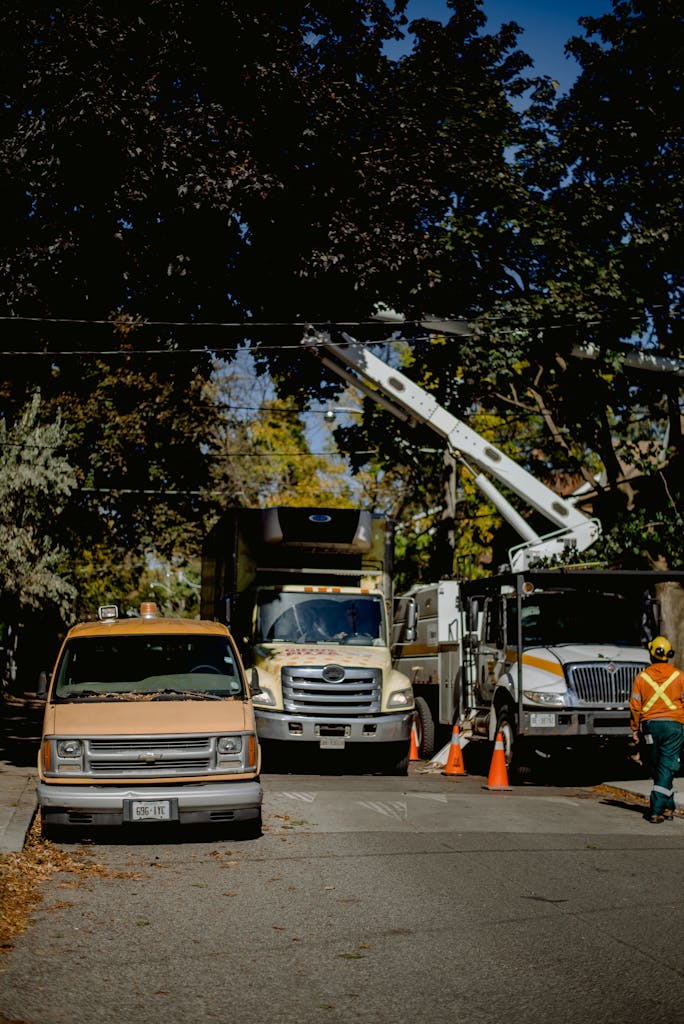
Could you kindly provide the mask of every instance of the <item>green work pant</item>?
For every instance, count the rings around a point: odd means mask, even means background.
[[[679,769],[681,751],[684,740],[684,725],[673,720],[659,718],[644,721],[642,726],[646,742],[649,748],[651,771],[653,786],[650,796],[650,815],[661,815],[665,809],[675,810],[674,791],[674,777]]]

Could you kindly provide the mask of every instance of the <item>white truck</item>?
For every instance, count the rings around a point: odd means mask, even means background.
[[[382,515],[349,508],[282,508],[228,510],[205,539],[202,563],[201,615],[227,624],[236,638],[245,664],[256,671],[253,700],[259,738],[266,758],[307,756],[315,749],[352,752],[369,764],[391,773],[406,774],[414,704],[410,681],[392,666],[389,641],[392,590],[393,522]]]
[[[393,631],[394,664],[410,678],[416,699],[419,756],[431,758],[441,729],[457,724],[465,740],[493,740],[498,732],[502,733],[506,762],[512,779],[523,778],[548,759],[567,752],[578,753],[629,739],[629,696],[635,675],[650,662],[644,643],[664,628],[658,591],[666,584],[680,588],[684,582],[684,572],[663,572],[550,569],[507,574],[464,582],[449,580],[416,587],[397,599]]]
[[[532,758],[589,740],[604,741],[629,735],[627,704],[633,675],[649,661],[643,644],[661,628],[655,587],[668,583],[681,591],[684,573],[637,573],[578,570],[534,570],[534,565],[588,549],[600,535],[601,523],[580,511],[437,403],[434,397],[343,332],[343,345],[334,344],[328,333],[309,329],[303,341],[327,367],[403,421],[424,423],[443,439],[451,454],[471,470],[476,485],[520,536],[521,542],[509,550],[509,573],[467,583],[449,579],[416,588],[399,598],[393,625],[393,662],[410,680],[415,692],[420,755],[431,756],[437,727],[459,723],[467,739],[494,739],[498,730],[503,733],[506,759],[512,771],[523,775]],[[492,482],[491,477],[523,501],[525,507],[543,515],[555,529],[540,536]]]

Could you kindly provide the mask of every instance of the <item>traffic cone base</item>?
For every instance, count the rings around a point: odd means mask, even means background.
[[[416,761],[420,759],[418,746],[417,729],[415,720],[412,724],[410,734],[410,740],[409,761]]]
[[[452,731],[452,735],[446,764],[441,774],[449,776],[459,776],[463,777],[468,774],[465,770],[460,740],[460,735],[458,726],[454,725]]]
[[[508,777],[505,759],[503,737],[500,731],[496,736],[492,758],[487,783],[483,788],[492,791],[505,791],[513,789],[508,782]]]

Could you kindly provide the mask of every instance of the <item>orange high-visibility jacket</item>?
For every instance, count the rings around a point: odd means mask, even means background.
[[[657,718],[675,720],[684,724],[684,672],[681,671],[666,663],[657,662],[651,665],[636,676],[630,697],[631,729],[636,732],[641,721]]]

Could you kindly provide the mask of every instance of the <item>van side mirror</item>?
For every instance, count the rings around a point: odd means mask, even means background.
[[[39,673],[36,690],[36,697],[40,700],[45,700],[47,695],[47,691],[48,679],[47,674],[44,670]]]

